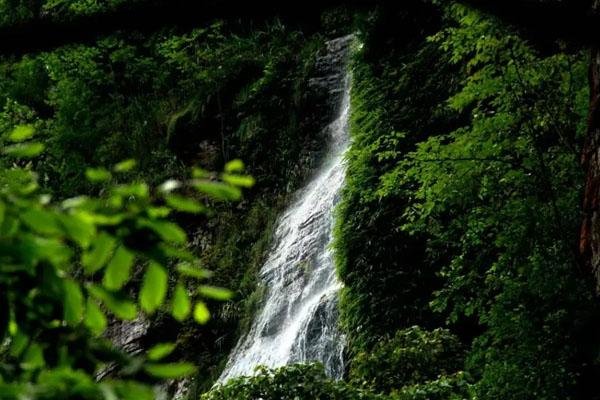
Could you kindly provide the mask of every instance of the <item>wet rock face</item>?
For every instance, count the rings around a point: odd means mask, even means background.
[[[125,321],[115,320],[109,325],[105,334],[108,339],[118,348],[132,355],[138,354],[143,351],[143,347],[142,342],[150,326],[150,322],[146,319],[140,317],[132,321]],[[114,365],[109,365],[97,373],[97,379],[101,379],[113,373]]]
[[[327,90],[329,97],[329,103],[331,115],[333,115],[338,111],[344,92],[344,81],[346,78],[347,72],[345,68],[340,68],[340,64],[346,66],[350,46],[352,42],[353,36],[347,35],[327,42],[323,53],[319,55],[316,61],[316,68],[318,75],[311,79],[309,83],[312,87]]]
[[[340,378],[344,375],[343,352],[345,347],[339,343],[344,343],[345,338],[338,328],[337,323],[339,315],[338,310],[338,302],[336,296],[322,297],[316,310],[308,322],[302,339],[296,343],[292,353],[296,356],[291,362],[303,362],[307,360],[316,360],[322,363],[330,376]]]
[[[324,160],[312,178],[297,195],[295,200],[279,219],[275,232],[272,249],[260,272],[260,277],[266,289],[262,308],[257,314],[247,335],[240,340],[231,355],[220,379],[221,383],[235,376],[251,375],[257,366],[277,367],[296,362],[322,362],[328,374],[335,378],[341,378],[344,370],[343,353],[345,339],[338,329],[337,295],[341,285],[337,278],[330,247],[334,208],[345,177],[344,153],[349,143],[348,122],[350,98],[349,78],[347,72],[347,58],[352,36],[347,36],[328,42],[326,52],[318,58],[317,64],[320,74],[311,80],[311,85],[325,89],[329,94],[333,115],[324,131],[328,139]]]
[[[119,321],[118,323],[112,324],[107,330],[107,336],[111,338],[112,342],[118,347],[131,354],[136,354],[142,350],[140,341],[147,332],[150,325],[149,321],[143,318],[139,318],[132,321]]]

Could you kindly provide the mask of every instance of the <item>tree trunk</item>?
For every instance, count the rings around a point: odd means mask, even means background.
[[[591,49],[591,57],[589,70],[590,100],[587,136],[582,155],[582,163],[586,173],[586,179],[583,203],[583,221],[581,229],[579,249],[584,267],[593,278],[597,292],[600,292],[600,46],[595,39]],[[592,2],[592,12],[594,16],[598,16],[600,9],[600,1],[596,0]]]

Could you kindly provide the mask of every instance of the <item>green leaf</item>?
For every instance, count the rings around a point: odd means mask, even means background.
[[[226,164],[224,168],[225,172],[230,173],[236,173],[243,172],[243,171],[245,167],[243,161],[242,161],[238,159],[233,159],[235,160],[230,161]]]
[[[188,213],[195,213],[193,214],[204,212],[207,210],[203,205],[196,201],[192,199],[172,194],[165,196],[166,203],[175,210]]]
[[[103,182],[107,181],[111,179],[111,173],[107,170],[103,168],[89,168],[91,169],[87,169],[85,173],[86,177],[89,181],[94,183]]]
[[[116,381],[110,385],[115,388],[119,400],[155,400],[156,398],[154,390],[150,387],[134,381]],[[104,400],[112,400],[107,398]]]
[[[152,313],[163,304],[167,290],[168,276],[166,270],[161,265],[151,261],[144,276],[140,293],[140,298],[139,300],[141,308],[148,313]]]
[[[4,202],[0,202],[0,225],[2,225],[3,224],[6,213],[6,205]]]
[[[107,321],[106,317],[103,312],[98,305],[93,299],[88,297],[86,305],[86,311],[85,315],[84,324],[96,335],[101,335],[105,330],[107,326]]]
[[[250,188],[254,186],[255,180],[253,177],[245,175],[240,175],[222,174],[222,180],[227,183],[233,186],[246,188]]]
[[[10,141],[16,142],[20,142],[32,138],[35,133],[35,128],[30,125],[23,125],[15,128],[8,136]]]
[[[147,206],[146,211],[149,217],[154,219],[165,218],[170,214],[172,210],[167,207],[148,207]]]
[[[45,238],[34,235],[23,234],[22,239],[22,248],[25,252],[25,256],[29,257],[31,262],[36,262],[40,260],[46,260],[60,268],[64,268],[70,266],[70,259],[72,255],[72,251],[61,240]]]
[[[194,184],[194,186],[198,191],[203,193],[207,195],[216,200],[227,201],[237,201],[241,199],[242,193],[240,189],[220,182],[205,181],[201,181]]]
[[[113,192],[118,195],[125,197],[133,196],[135,198],[145,199],[149,197],[150,190],[147,184],[143,183],[133,183],[135,184],[119,185],[113,188]]]
[[[157,361],[162,359],[169,355],[174,351],[176,347],[176,343],[159,343],[148,350],[147,355],[148,359],[153,361]]]
[[[43,152],[45,148],[44,144],[37,142],[29,142],[27,143],[21,143],[13,145],[8,146],[3,149],[3,153],[9,156],[20,158],[31,158],[35,157],[39,155]]]
[[[186,290],[184,286],[180,283],[178,283],[175,288],[172,303],[172,314],[175,319],[179,321],[185,320],[189,315],[191,311],[191,302]]]
[[[204,297],[220,301],[225,301],[230,300],[233,296],[233,292],[227,289],[218,287],[210,286],[199,286],[199,293]]]
[[[124,221],[125,215],[123,214],[109,215],[101,214],[90,214],[94,223],[98,225],[110,226],[114,226],[119,224]]]
[[[157,234],[164,240],[168,242],[184,244],[187,240],[187,236],[184,230],[176,224],[167,221],[153,220],[149,220],[145,219],[138,222],[141,227],[147,227],[153,230]]]
[[[185,377],[195,373],[197,368],[192,364],[183,362],[181,363],[155,364],[147,364],[144,368],[146,372],[153,376],[157,378],[166,379],[172,379]]]
[[[209,271],[200,267],[197,267],[192,264],[188,262],[180,262],[176,268],[180,274],[186,276],[199,279],[203,279],[210,278],[213,274]]]
[[[43,210],[30,209],[21,214],[20,218],[29,228],[36,232],[47,235],[54,235],[61,234],[62,231],[55,216],[52,212]]]
[[[93,244],[91,251],[84,253],[82,257],[82,263],[86,272],[92,274],[102,268],[107,263],[113,252],[116,245],[116,240],[106,233],[102,232],[96,239]]]
[[[25,353],[21,364],[21,368],[25,370],[33,370],[41,368],[45,366],[45,362],[43,354],[43,350],[39,343],[32,343],[28,348]]]
[[[85,218],[81,215],[75,213],[70,215],[64,214],[59,215],[59,219],[64,229],[70,238],[76,243],[83,248],[88,248],[92,240],[96,233],[95,225],[87,218]]]
[[[13,333],[11,333],[13,337],[10,344],[10,349],[9,354],[14,357],[20,357],[27,347],[30,341],[29,337],[16,329],[16,323],[15,328]],[[9,333],[11,330],[9,326],[9,328]],[[15,321],[10,321],[13,322]]]
[[[91,295],[105,304],[107,308],[115,314],[119,318],[125,320],[134,320],[137,316],[137,308],[133,302],[121,296],[116,295],[97,285],[90,285],[88,289]]]
[[[64,295],[63,299],[64,317],[65,321],[70,325],[74,326],[80,323],[84,315],[84,307],[83,303],[84,299],[79,284],[69,279],[64,281]]]
[[[116,172],[126,172],[130,171],[136,167],[138,162],[134,159],[130,159],[117,163],[112,169]]]
[[[112,259],[107,265],[103,280],[103,285],[110,290],[120,290],[131,277],[131,271],[135,258],[134,254],[126,249],[122,244],[117,249]]]
[[[197,302],[194,307],[194,312],[193,314],[194,318],[198,323],[202,324],[206,324],[210,319],[210,313],[205,303],[201,302]]]
[[[202,168],[194,167],[192,170],[192,177],[196,179],[204,179],[210,177],[210,173]]]

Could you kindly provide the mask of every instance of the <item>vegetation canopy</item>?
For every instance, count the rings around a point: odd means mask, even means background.
[[[600,8],[596,3],[544,0],[494,2],[441,0],[341,1],[274,6],[235,1],[197,3],[132,0],[0,0],[0,38],[12,38],[0,44],[0,399],[358,400],[600,400],[600,334],[598,205],[600,200],[600,53],[596,29]],[[309,356],[283,365],[252,365],[254,375],[218,380],[250,330],[263,349],[307,298],[314,312],[294,338]],[[322,210],[309,185],[322,178],[326,189],[339,182],[327,168],[345,175],[343,186]],[[270,274],[277,274],[290,307],[268,307]],[[291,220],[299,203],[313,214],[305,221]],[[349,148],[334,166],[332,152],[341,142]],[[271,313],[268,325],[252,324],[263,309]],[[307,281],[336,288],[332,293],[307,287]],[[344,358],[336,377],[327,362]],[[281,244],[289,251],[274,261],[270,258]],[[326,267],[335,280],[315,279]],[[289,238],[304,238],[306,246],[293,246]],[[336,343],[314,350],[314,343]],[[319,218],[319,235],[310,236]]]

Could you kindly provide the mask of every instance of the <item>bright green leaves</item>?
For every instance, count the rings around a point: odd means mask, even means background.
[[[15,128],[8,136],[9,140],[13,142],[21,142],[26,140],[32,138],[35,133],[35,128],[30,125],[23,125]]]
[[[84,305],[84,298],[79,284],[71,280],[64,280],[64,320],[70,325],[75,326],[83,319],[85,310]]]
[[[71,213],[73,214],[61,214],[57,216],[64,230],[72,241],[78,244],[81,248],[85,249],[89,247],[96,234],[96,228],[93,223],[89,219],[84,217],[83,214]]]
[[[85,173],[86,177],[90,182],[97,183],[105,182],[111,179],[112,175],[109,171],[103,168],[88,168]]]
[[[209,278],[213,275],[211,272],[198,266],[196,266],[188,262],[183,262],[178,264],[176,268],[181,275],[186,276],[191,278],[202,279]]]
[[[38,156],[44,151],[45,147],[42,143],[36,142],[24,142],[33,137],[35,133],[34,127],[29,125],[24,125],[16,128],[8,135],[8,139],[12,142],[16,142],[16,144],[5,146],[3,149],[3,153],[12,157],[19,158],[30,158]]]
[[[16,158],[33,158],[38,156],[44,151],[45,147],[42,143],[34,142],[27,143],[20,143],[4,147],[2,152],[7,155]]]
[[[27,348],[24,354],[23,359],[20,365],[24,370],[29,370],[29,371],[43,368],[45,366],[45,362],[43,353],[43,349],[39,343],[31,343]]]
[[[150,205],[145,201],[149,199],[150,190],[147,184],[143,183],[134,183],[130,184],[126,184],[114,186],[112,190],[114,194],[123,198],[129,198],[129,200],[136,200],[140,202],[144,205]]]
[[[234,160],[227,163],[225,167],[225,173],[220,175],[220,181],[209,180],[205,171],[201,170],[196,170],[195,175],[198,179],[194,181],[193,185],[197,191],[204,194],[217,201],[239,201],[242,196],[242,188],[250,188],[255,184],[255,180],[250,176],[241,174],[244,169],[244,164],[239,160]]]
[[[250,188],[254,186],[255,182],[254,178],[248,175],[241,175],[245,168],[244,164],[241,160],[237,159],[229,162],[225,165],[225,173],[221,175],[221,179],[225,182],[235,187]]]
[[[241,199],[242,193],[240,189],[231,185],[219,182],[207,181],[202,181],[195,184],[195,187],[198,191],[203,193],[218,201],[237,201]]]
[[[128,172],[134,169],[137,165],[137,161],[133,159],[129,159],[118,163],[113,167],[113,171],[119,173]]]
[[[142,309],[143,310],[148,313],[153,313],[164,301],[167,291],[168,274],[164,267],[152,261],[145,272],[141,289],[139,302]]]
[[[225,182],[235,187],[250,188],[254,186],[255,182],[254,178],[250,176],[239,175],[223,174],[221,178]]]
[[[138,223],[140,227],[146,227],[151,229],[165,241],[174,243],[179,244],[184,244],[187,240],[187,236],[184,230],[176,224],[167,221],[155,220],[140,220]]]
[[[147,354],[147,358],[152,361],[158,361],[166,357],[172,353],[176,349],[176,344],[172,343],[161,343],[154,346],[148,350]]]
[[[245,167],[243,161],[238,159],[234,159],[226,163],[225,167],[224,168],[225,172],[230,174],[233,173],[240,173],[244,171]]]
[[[180,226],[169,219],[175,213],[195,214],[206,213],[208,209],[203,203],[186,195],[198,185],[206,184],[208,189],[200,193],[216,200],[237,199],[241,197],[241,188],[251,186],[248,178],[232,179],[229,183],[215,180],[216,175],[195,173],[189,181],[173,181],[155,189],[142,182],[111,184],[113,180],[123,179],[136,165],[135,160],[125,160],[108,170],[103,168],[88,169],[85,174],[88,180],[103,187],[101,197],[79,196],[55,204],[50,196],[41,194],[36,175],[27,169],[0,170],[0,256],[2,263],[0,282],[11,282],[9,288],[27,288],[22,292],[2,293],[3,302],[0,306],[0,328],[9,347],[11,368],[16,371],[50,379],[77,379],[78,372],[88,377],[84,384],[108,398],[144,398],[146,386],[130,384],[119,380],[97,384],[91,377],[99,365],[84,371],[73,372],[72,368],[88,365],[90,360],[104,359],[113,355],[111,347],[103,337],[110,319],[131,321],[155,313],[162,308],[180,322],[192,317],[197,323],[206,323],[210,318],[210,312],[203,300],[225,301],[232,296],[227,290],[201,284],[211,276],[189,249],[187,233]],[[176,349],[173,343],[162,343],[150,349],[146,357],[136,357],[127,368],[143,371],[157,379],[177,378],[194,373],[196,368],[190,363],[160,363]],[[17,146],[36,145],[27,141],[34,135],[30,128],[23,128],[12,133],[7,140],[18,143],[3,147],[5,151],[14,151],[14,156],[26,156],[38,153],[17,150]],[[52,337],[49,342],[34,342],[40,338]],[[237,166],[229,172],[236,176]],[[178,282],[170,289],[169,281]]]
[[[125,320],[134,320],[137,316],[137,309],[134,303],[124,296],[116,293],[113,293],[97,285],[90,285],[88,288],[89,293],[95,298],[100,301],[112,312],[119,318]]]
[[[178,283],[175,288],[172,303],[172,314],[175,319],[179,321],[185,320],[189,315],[191,311],[191,301],[184,286],[180,283]]]
[[[206,324],[210,319],[210,313],[208,309],[208,308],[204,302],[197,302],[194,307],[193,316],[196,321],[201,324]]]
[[[196,372],[196,368],[193,364],[189,363],[169,363],[167,364],[148,364],[143,368],[147,373],[157,378],[166,379],[173,379],[185,377],[191,375]]]
[[[131,278],[131,271],[135,258],[134,254],[128,250],[124,246],[120,246],[116,251],[112,259],[107,265],[103,280],[103,284],[107,289],[114,290],[120,290],[126,282]]]
[[[103,312],[94,299],[88,298],[86,305],[86,310],[84,322],[85,326],[89,328],[95,335],[99,335],[103,333],[107,326],[107,321],[106,317]]]
[[[206,211],[206,207],[194,200],[186,197],[171,194],[165,196],[165,200],[168,206],[178,211],[188,213],[194,214],[201,213]]]
[[[229,300],[233,297],[233,293],[230,290],[222,288],[211,286],[206,286],[204,285],[199,287],[199,293],[203,296],[210,299],[221,301],[225,301]]]
[[[62,232],[57,219],[54,214],[48,211],[40,209],[30,209],[21,214],[21,219],[25,225],[27,225],[32,230],[45,235],[60,235]]]
[[[104,232],[98,235],[92,246],[91,250],[84,253],[82,259],[82,263],[87,273],[92,274],[102,268],[106,264],[113,253],[113,251],[116,246],[116,239]]]
[[[155,392],[152,387],[144,385],[140,383],[133,381],[119,381],[114,383],[114,392],[117,394],[113,397],[107,396],[104,397],[108,400],[116,399],[131,400],[156,400]]]

